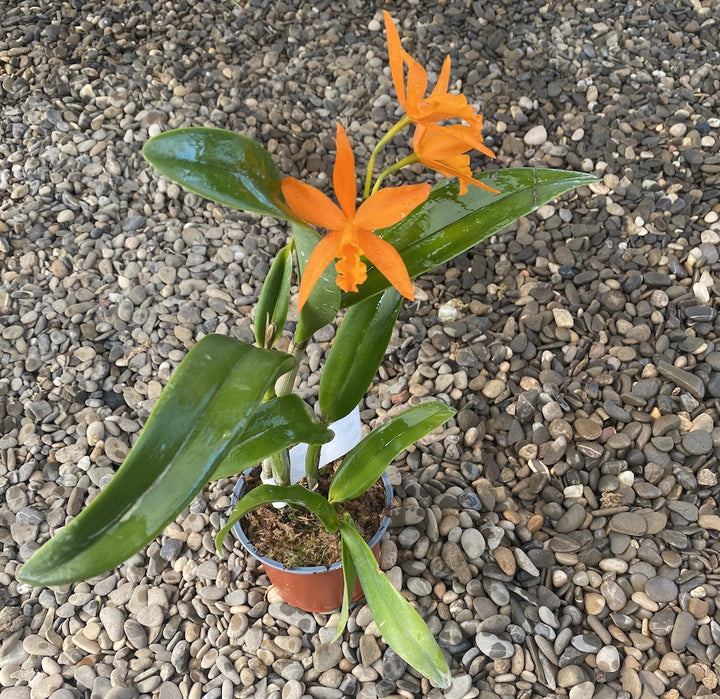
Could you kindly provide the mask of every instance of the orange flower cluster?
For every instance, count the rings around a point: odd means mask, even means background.
[[[326,267],[336,260],[337,284],[345,292],[356,292],[367,277],[367,269],[363,257],[370,261],[404,297],[413,299],[413,286],[402,258],[391,245],[372,232],[393,225],[428,198],[431,187],[427,184],[386,187],[373,192],[357,207],[357,191],[354,156],[344,129],[338,123],[336,139],[337,150],[333,173],[333,187],[339,206],[318,189],[289,176],[281,182],[282,192],[289,207],[299,218],[329,231],[312,252],[301,280],[298,303],[300,311]],[[473,184],[492,192],[498,191],[472,178],[468,150],[475,149],[492,158],[495,154],[484,144],[482,136],[483,120],[463,95],[449,94],[450,56],[445,58],[437,84],[427,96],[428,79],[426,70],[402,48],[399,35],[390,15],[384,11],[391,74],[399,101],[406,114],[406,122],[417,125],[413,139],[414,159],[448,177],[458,177],[461,195]],[[439,123],[451,119],[451,124]]]
[[[457,95],[448,93],[451,60],[449,56],[445,58],[438,81],[430,94],[426,96],[428,81],[426,70],[402,48],[399,35],[389,13],[384,10],[384,17],[388,43],[390,70],[399,101],[409,119],[417,125],[413,141],[413,148],[421,163],[449,177],[459,177],[461,195],[466,192],[470,183],[496,193],[497,191],[472,178],[467,152],[473,148],[490,157],[495,158],[494,153],[484,144],[482,136],[483,120],[462,94]],[[438,123],[450,119],[454,120],[454,124],[446,125]],[[407,68],[407,80],[405,80],[405,68]]]

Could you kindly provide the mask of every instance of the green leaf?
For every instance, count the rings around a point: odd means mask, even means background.
[[[334,264],[330,264],[324,271],[311,293],[300,314],[299,320],[295,335],[295,344],[300,344],[311,337],[314,332],[334,321],[340,306],[341,292],[336,283],[336,272]],[[316,230],[306,225],[293,222],[292,226],[301,278],[312,253],[320,240],[320,235]]]
[[[262,145],[245,135],[221,129],[201,127],[193,127],[168,131],[155,136],[146,142],[142,150],[145,159],[162,174],[187,189],[215,202],[234,208],[286,220],[294,217],[283,202],[280,186],[281,177],[270,155]]]
[[[368,604],[378,627],[388,645],[413,668],[424,675],[440,688],[447,688],[450,684],[450,672],[442,652],[425,622],[402,595],[394,588],[388,579],[380,570],[371,549],[358,533],[352,524],[341,520],[339,524],[343,545],[347,547],[361,583]]]
[[[338,530],[338,516],[336,511],[323,496],[304,487],[298,484],[289,486],[260,485],[243,495],[235,507],[224,527],[220,530],[215,540],[218,552],[220,552],[225,538],[237,521],[248,512],[262,505],[277,502],[284,502],[289,504],[303,507],[317,515],[326,530],[331,533]]]
[[[457,181],[445,182],[433,187],[429,198],[396,225],[377,231],[378,235],[396,248],[404,260],[412,279],[447,262],[501,230],[509,224],[569,190],[599,181],[595,176],[583,173],[548,169],[516,168],[480,174],[476,179],[500,190],[500,194],[493,194],[473,185],[465,195],[460,196]],[[343,294],[342,306],[351,306],[388,288],[389,282],[375,267],[368,268],[368,277],[357,293]]]
[[[353,561],[347,546],[343,538],[341,536],[341,546],[342,566],[344,582],[343,595],[343,599],[337,627],[331,643],[335,643],[341,636],[347,624],[349,617],[349,609],[351,596],[356,586],[357,575]]]
[[[334,435],[332,431],[314,421],[312,414],[304,402],[296,395],[288,394],[273,399],[260,405],[253,414],[243,434],[241,440],[218,466],[211,476],[209,480],[216,480],[236,475],[276,452],[290,447],[300,442],[321,444],[330,441]]]
[[[292,274],[292,257],[291,246],[287,245],[278,254],[272,264],[262,287],[255,312],[254,331],[257,344],[269,350],[273,347],[282,334],[288,313],[290,290]],[[266,337],[268,326],[271,326],[272,330],[270,337]]]
[[[401,303],[401,296],[392,286],[381,295],[373,297],[355,305],[348,310],[334,339],[321,377],[318,400],[322,415],[331,423],[350,413],[361,400],[377,371],[389,343]]]
[[[385,469],[400,452],[445,422],[454,415],[455,410],[438,401],[431,401],[408,409],[370,433],[347,454],[333,477],[327,499],[332,503],[340,503],[357,497],[378,480]]]
[[[37,585],[56,585],[86,579],[117,566],[139,551],[162,531],[189,503],[239,441],[266,391],[280,375],[296,365],[291,355],[260,349],[229,337],[210,335],[202,339],[187,355],[168,382],[137,441],[113,479],[83,511],[32,555],[19,572],[20,580]]]

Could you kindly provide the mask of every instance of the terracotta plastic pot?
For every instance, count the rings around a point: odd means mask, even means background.
[[[283,599],[293,606],[308,612],[329,612],[341,606],[344,587],[344,579],[340,560],[327,568],[323,566],[286,568],[282,563],[258,554],[248,539],[239,522],[233,527],[233,532],[247,551],[263,564],[266,574]],[[376,558],[379,557],[380,540],[389,526],[390,518],[385,516],[378,531],[368,543]],[[392,488],[387,473],[383,473],[382,480],[386,494],[386,504],[390,506],[392,498]],[[233,506],[243,494],[245,482],[241,477],[234,491],[232,500]],[[358,580],[351,597],[352,601],[357,601],[364,595]]]

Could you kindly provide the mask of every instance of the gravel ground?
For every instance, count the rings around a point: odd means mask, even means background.
[[[305,697],[518,697],[627,698],[718,696],[720,615],[716,598],[720,580],[720,360],[718,302],[720,203],[718,8],[715,0],[573,2],[522,0],[369,3],[207,2],[134,0],[110,5],[74,0],[5,0],[0,49],[0,628],[0,699]],[[19,565],[108,481],[129,448],[173,368],[202,335],[212,331],[251,339],[251,311],[270,261],[287,236],[285,227],[210,204],[155,175],[139,154],[148,136],[176,126],[215,125],[249,133],[267,146],[284,172],[322,183],[331,169],[335,119],[345,124],[362,159],[378,127],[396,120],[381,22],[383,6],[397,18],[407,49],[437,72],[447,51],[453,56],[453,78],[486,116],[488,144],[498,152],[497,166],[542,165],[595,172],[603,181],[551,204],[416,284],[418,300],[405,308],[381,376],[362,407],[368,425],[424,396],[437,396],[460,410],[445,432],[420,445],[391,469],[398,501],[381,564],[428,620],[449,656],[454,682],[444,693],[429,686],[386,648],[365,606],[357,605],[341,644],[329,645],[328,616],[301,613],[278,601],[259,568],[237,551],[217,559],[211,542],[229,506],[230,480],[210,486],[149,549],[105,576],[65,588],[31,589],[14,578]],[[334,332],[327,328],[310,348],[310,366],[320,361]],[[304,368],[302,391],[312,398],[316,376]]]

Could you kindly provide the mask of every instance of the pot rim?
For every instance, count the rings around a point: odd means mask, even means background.
[[[337,570],[342,567],[342,561],[337,561],[328,566],[301,566],[288,568],[279,561],[260,555],[248,539],[239,521],[231,529],[247,552],[265,565],[278,570],[303,575],[309,575]],[[390,516],[385,516],[374,536],[367,542],[370,549],[378,543],[387,530],[391,520]],[[390,507],[392,500],[393,489],[386,469],[381,476],[386,495],[386,505]],[[244,489],[244,479],[240,478],[235,486],[231,499],[231,506],[235,506],[239,499],[240,494]],[[243,475],[252,471],[256,467],[252,467],[243,471]]]

